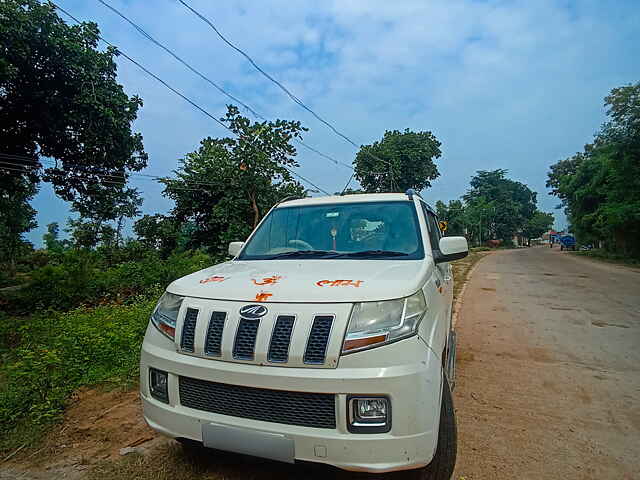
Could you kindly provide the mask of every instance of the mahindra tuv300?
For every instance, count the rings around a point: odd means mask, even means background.
[[[140,385],[145,419],[152,428],[184,443],[200,443],[207,447],[290,462],[299,461],[320,462],[348,470],[380,473],[406,469],[406,475],[427,479],[449,479],[456,461],[456,429],[451,394],[454,379],[455,335],[451,325],[453,283],[450,262],[468,255],[464,237],[443,237],[434,211],[413,191],[402,194],[368,194],[287,200],[275,205],[246,241],[229,244],[231,260],[173,281],[162,296],[151,317],[142,348]]]

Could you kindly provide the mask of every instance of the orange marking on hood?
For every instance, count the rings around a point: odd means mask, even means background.
[[[199,281],[199,283],[204,284],[213,282],[220,283],[218,282],[223,282],[225,279],[225,277],[219,276],[213,276],[206,278]]]
[[[316,281],[316,285],[320,287],[328,286],[333,287],[345,287],[347,286],[360,287],[363,282],[365,281],[361,280],[321,280],[317,282]]]
[[[252,282],[256,285],[260,286],[265,285],[270,285],[278,283],[278,281],[282,279],[284,277],[276,275],[274,275],[269,277],[265,277],[258,281],[256,279],[252,279]]]
[[[267,301],[273,294],[271,293],[261,292],[257,294],[256,293],[255,301],[258,302],[262,302]]]

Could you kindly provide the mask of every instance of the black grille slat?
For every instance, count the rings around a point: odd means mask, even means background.
[[[226,312],[212,312],[206,336],[204,350],[206,355],[215,356],[221,356],[221,346],[222,338],[226,317]]]
[[[282,315],[278,316],[273,330],[267,357],[269,362],[287,362],[292,331],[295,317],[291,315]]]
[[[304,356],[304,362],[308,364],[323,364],[325,361],[327,345],[333,321],[333,316],[315,316],[309,336]]]
[[[335,407],[335,394],[282,391],[218,383],[181,376],[179,380],[180,404],[186,407],[218,414],[276,423],[319,428],[336,428]]]
[[[181,342],[181,350],[189,352],[194,352],[194,344],[195,332],[198,315],[198,310],[191,308],[187,308],[183,325],[182,329]]]
[[[259,325],[259,319],[251,319],[241,318],[236,334],[233,350],[233,356],[235,359],[246,360],[254,360],[254,353],[255,343]]]

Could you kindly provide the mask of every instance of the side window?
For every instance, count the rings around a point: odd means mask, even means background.
[[[439,250],[439,241],[441,237],[441,233],[436,217],[427,209],[425,204],[422,204],[423,212],[424,212],[429,234],[429,237],[432,250]]]

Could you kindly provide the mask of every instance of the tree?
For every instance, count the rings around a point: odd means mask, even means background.
[[[0,190],[0,262],[6,264],[9,276],[14,277],[16,269],[16,259],[26,243],[22,235],[38,225],[35,220],[36,211],[28,203],[37,192],[36,186],[20,176],[7,175],[0,178],[0,185],[7,188]]]
[[[441,144],[431,132],[413,132],[407,129],[403,133],[397,130],[391,131],[386,131],[381,141],[377,141],[370,145],[364,145],[357,154],[354,162],[355,176],[366,192],[403,192],[410,188],[420,191],[431,186],[431,181],[438,177],[439,173],[434,161],[441,156],[440,148]]]
[[[139,239],[145,247],[159,251],[164,258],[177,248],[180,231],[180,227],[176,219],[172,217],[159,214],[153,215],[145,215],[134,223],[133,229]]]
[[[530,240],[532,239],[541,237],[543,233],[549,231],[552,227],[555,221],[553,214],[536,210],[533,215],[525,224],[522,231],[524,237]]]
[[[447,227],[446,234],[452,236],[461,235],[465,235],[466,231],[465,205],[459,200],[451,200],[448,205],[441,201],[437,201],[435,205],[439,220],[447,222]]]
[[[466,203],[471,218],[469,218],[471,224],[478,222],[479,229],[485,228],[481,238],[499,239],[508,244],[512,241],[513,236],[523,229],[526,223],[535,214],[537,201],[536,193],[520,182],[506,178],[507,171],[502,169],[491,171],[479,171],[471,180],[470,184],[471,188],[463,197]]]
[[[97,198],[117,200],[118,195],[128,195],[125,183],[131,171],[139,171],[147,165],[141,134],[132,132],[131,125],[143,103],[138,96],[128,97],[116,79],[116,48],[110,47],[103,51],[97,49],[99,31],[95,22],[69,26],[59,18],[53,5],[35,0],[5,0],[0,3],[0,125],[0,174],[22,177],[24,181],[34,185],[41,181],[51,182],[56,193],[80,211]],[[21,183],[1,182],[0,195],[21,196]],[[44,165],[44,159],[55,160],[55,166]],[[106,192],[120,192],[110,196]]]
[[[637,240],[640,235],[640,83],[613,89],[605,99],[605,105],[609,119],[596,134],[594,142],[585,146],[583,151],[552,166],[548,174],[547,185],[552,188],[552,193],[561,199],[573,230],[582,242],[602,240],[607,249],[640,258],[640,245]]]
[[[277,120],[273,122],[253,123],[241,115],[236,107],[229,105],[227,114],[222,119],[237,136],[216,139],[209,137],[202,141],[199,149],[186,155],[176,173],[176,179],[166,179],[164,194],[174,200],[176,205],[171,214],[181,226],[188,222],[193,227],[188,248],[206,248],[215,253],[225,253],[229,241],[245,239],[267,211],[277,202],[288,196],[303,196],[305,188],[293,179],[289,169],[298,166],[295,157],[296,151],[290,142],[305,130],[298,121]]]
[[[53,222],[47,225],[47,232],[43,236],[43,242],[45,246],[46,250],[52,253],[62,253],[65,247],[65,242],[59,240],[59,225],[57,222]]]

